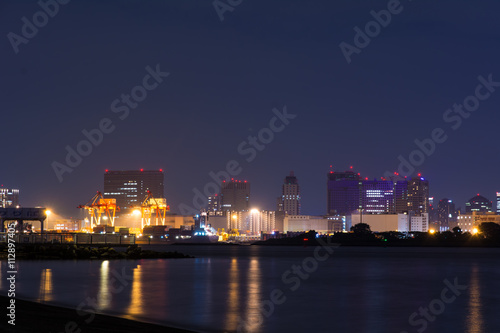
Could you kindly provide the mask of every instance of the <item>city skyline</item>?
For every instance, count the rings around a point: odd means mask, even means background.
[[[500,318],[494,315],[500,294],[496,285],[500,245],[500,158],[497,134],[500,122],[500,0],[336,0],[171,0],[167,1],[115,0],[4,0],[0,2],[0,74],[2,137],[0,176],[0,288],[5,305],[2,331],[43,332],[333,332],[500,332]]]
[[[394,182],[394,200],[393,204],[394,211],[399,212],[402,210],[397,207],[397,202],[396,198],[398,190],[396,184],[397,180],[404,180],[408,177],[402,177],[398,175],[394,175],[394,179],[390,181],[383,177],[377,177],[370,179],[371,178],[361,176],[361,174],[353,171],[353,166],[350,166],[346,171],[332,171],[332,165],[326,175],[331,177],[332,173],[339,174],[351,173],[359,179],[362,182],[367,184],[363,186],[363,192],[367,191],[368,188],[375,188],[372,182],[379,183]],[[98,191],[103,192],[105,197],[112,198],[118,198],[118,202],[119,204],[121,195],[116,195],[114,196],[105,192],[106,184],[106,177],[113,177],[114,173],[116,179],[121,179],[125,175],[129,174],[136,175],[156,173],[161,174],[161,183],[163,184],[164,180],[163,179],[164,169],[154,170],[141,169],[139,170],[112,170],[106,169],[104,171],[105,179],[104,186],[99,187]],[[450,197],[451,199],[447,197],[440,198],[433,195],[432,190],[427,197],[430,198],[438,199],[434,204],[437,209],[437,203],[444,199],[457,203],[456,207],[457,211],[459,210],[464,213],[470,212],[468,209],[468,202],[472,202],[476,197],[487,198],[490,206],[490,211],[496,211],[497,206],[500,207],[498,198],[500,197],[499,192],[495,192],[496,196],[491,200],[488,196],[477,193],[462,203],[459,202]],[[279,205],[276,207],[276,200],[273,202],[265,202],[264,205],[260,205],[250,203],[245,210],[256,209],[274,211],[279,211]],[[220,191],[204,198],[208,203],[201,208],[200,211],[205,210],[210,208],[210,203],[214,195],[219,198],[219,206],[222,212],[224,210],[221,206],[222,200],[221,192],[226,182],[224,180],[220,185]],[[327,208],[326,210],[306,213],[300,213],[303,215],[337,215],[334,213],[329,213]],[[132,201],[137,201],[137,205],[139,206],[141,201],[146,197],[147,189],[141,191],[144,196],[138,196]],[[57,212],[63,216],[75,218],[80,214],[75,210],[77,212],[66,216],[64,211]],[[293,170],[289,175],[285,177],[285,181],[291,177],[296,179]],[[189,214],[182,214],[174,209],[169,214],[191,215]],[[20,206],[25,207],[30,206],[22,204],[22,192],[19,199]],[[229,179],[227,184],[234,182],[238,183],[238,180]],[[283,193],[283,186],[286,185],[282,182],[279,190]],[[367,213],[381,213],[376,210],[372,212],[370,210],[366,210]],[[415,178],[423,180],[422,175],[418,174]],[[17,191],[15,196],[19,197],[19,189],[10,189]],[[170,201],[167,195],[157,197],[163,197]],[[250,187],[250,181],[244,180],[244,183],[248,183]],[[299,211],[301,211],[302,204],[299,203]],[[154,192],[156,193],[161,190],[155,188]],[[108,185],[108,189],[117,187]],[[54,210],[53,206],[45,206],[53,210]],[[118,205],[120,208],[131,208]],[[325,206],[327,202],[327,196],[325,196]],[[386,213],[392,211],[391,209],[387,209]],[[302,194],[300,197],[300,201],[302,201]],[[2,187],[6,190],[8,189],[0,186],[0,190]],[[259,202],[264,202],[261,200],[256,200]],[[328,179],[326,182],[328,188]],[[36,207],[41,205],[32,205]],[[249,198],[247,198],[247,202],[249,202]],[[428,183],[428,180],[424,181]],[[134,187],[137,187],[137,183]],[[345,213],[340,215],[346,215]],[[407,179],[409,182],[410,178]],[[432,186],[430,186],[431,190]]]
[[[75,206],[99,189],[102,170],[165,169],[165,194],[170,200],[172,211],[192,202],[194,188],[201,187],[212,180],[209,173],[224,170],[230,160],[238,161],[241,171],[236,177],[251,180],[256,205],[273,210],[282,176],[292,169],[300,176],[303,214],[313,214],[324,211],[324,174],[332,163],[337,170],[346,170],[351,165],[371,179],[398,170],[402,159],[422,163],[414,169],[432,180],[431,194],[437,198],[452,197],[461,207],[474,193],[481,193],[491,200],[500,189],[500,174],[495,167],[499,161],[494,133],[500,116],[496,111],[500,103],[497,88],[499,50],[490,46],[496,43],[500,24],[493,16],[500,8],[496,1],[485,1],[485,11],[467,1],[411,3],[359,53],[352,54],[350,64],[339,46],[342,42],[353,45],[354,29],[373,19],[370,10],[380,11],[386,4],[320,2],[313,6],[302,6],[298,1],[287,1],[285,16],[279,3],[253,2],[240,5],[221,22],[211,3],[199,1],[172,4],[152,3],[147,6],[132,2],[127,6],[100,3],[98,13],[93,8],[97,1],[62,5],[58,14],[15,52],[8,37],[0,45],[6,64],[0,85],[5,97],[2,105],[5,123],[19,125],[5,128],[5,136],[13,139],[4,147],[5,153],[17,162],[0,166],[0,184],[21,190],[23,206],[45,205],[71,216],[76,214]],[[36,2],[6,2],[0,26],[4,32],[21,33],[24,15],[29,18],[40,9]],[[462,117],[453,109],[474,94],[477,86],[488,81],[494,82],[478,90],[481,95],[490,94],[473,113],[463,109]],[[84,153],[67,164],[68,151],[79,153]],[[489,182],[478,181],[477,174],[487,175]],[[257,149],[249,137],[258,137],[261,133]],[[136,96],[127,104],[122,95]],[[88,47],[81,41],[89,41],[98,47]],[[55,164],[60,170],[61,182],[54,169]],[[285,107],[289,118],[281,119]],[[189,11],[189,18],[178,14]],[[221,32],[221,25],[232,30]],[[132,24],[128,16],[138,18]],[[252,24],[257,17],[261,25]]]

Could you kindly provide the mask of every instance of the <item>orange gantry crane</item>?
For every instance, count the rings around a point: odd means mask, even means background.
[[[166,198],[154,198],[151,192],[149,190],[146,197],[143,201],[140,208],[141,212],[141,230],[147,225],[151,225],[151,218],[154,212],[155,216],[156,225],[165,225],[165,220],[166,212],[170,210],[170,209],[166,202]]]
[[[101,215],[104,220],[108,220],[114,228],[115,213],[118,209],[119,212],[119,208],[116,204],[116,199],[112,198],[104,198],[101,192],[97,191],[96,195],[88,202],[84,205],[80,205],[76,208],[85,209],[87,210],[90,216],[90,225],[91,229],[95,226],[101,224]]]

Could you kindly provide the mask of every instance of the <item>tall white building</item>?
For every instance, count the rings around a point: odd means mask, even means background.
[[[276,230],[276,212],[263,210],[261,211],[257,209],[252,209],[249,211],[228,211],[225,216],[220,216],[208,215],[208,222],[214,229],[222,231],[223,228],[226,232],[230,230],[238,230],[240,234],[257,235],[263,232],[270,233]]]
[[[429,228],[429,222],[428,213],[420,213],[422,214],[409,215],[409,220],[410,232],[412,231],[423,232],[427,232]]]

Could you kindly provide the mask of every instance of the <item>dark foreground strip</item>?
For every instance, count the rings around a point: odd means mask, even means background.
[[[4,315],[6,314],[9,298],[2,295],[0,298],[0,305],[2,309],[3,318],[0,322],[0,332],[39,333],[51,332],[56,333],[65,332],[65,326],[68,322],[73,321],[79,324],[77,329],[71,332],[77,333],[79,328],[81,333],[98,333],[102,332],[131,333],[141,332],[156,333],[193,333],[195,332],[135,321],[106,315],[96,314],[94,320],[89,324],[84,324],[84,317],[78,315],[74,309],[70,309],[16,299],[16,315],[15,326],[9,325],[7,322],[8,317]]]

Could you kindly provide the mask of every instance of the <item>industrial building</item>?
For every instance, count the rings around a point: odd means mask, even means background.
[[[390,231],[403,232],[427,232],[429,223],[427,213],[420,214],[353,214],[346,217],[346,227],[348,232],[351,227],[359,223],[364,223],[369,225],[372,232],[386,232]]]
[[[314,230],[321,234],[328,234],[333,232],[338,229],[338,225],[337,221],[330,219],[325,216],[296,215],[285,215],[283,222],[283,232],[301,232],[305,231]]]

